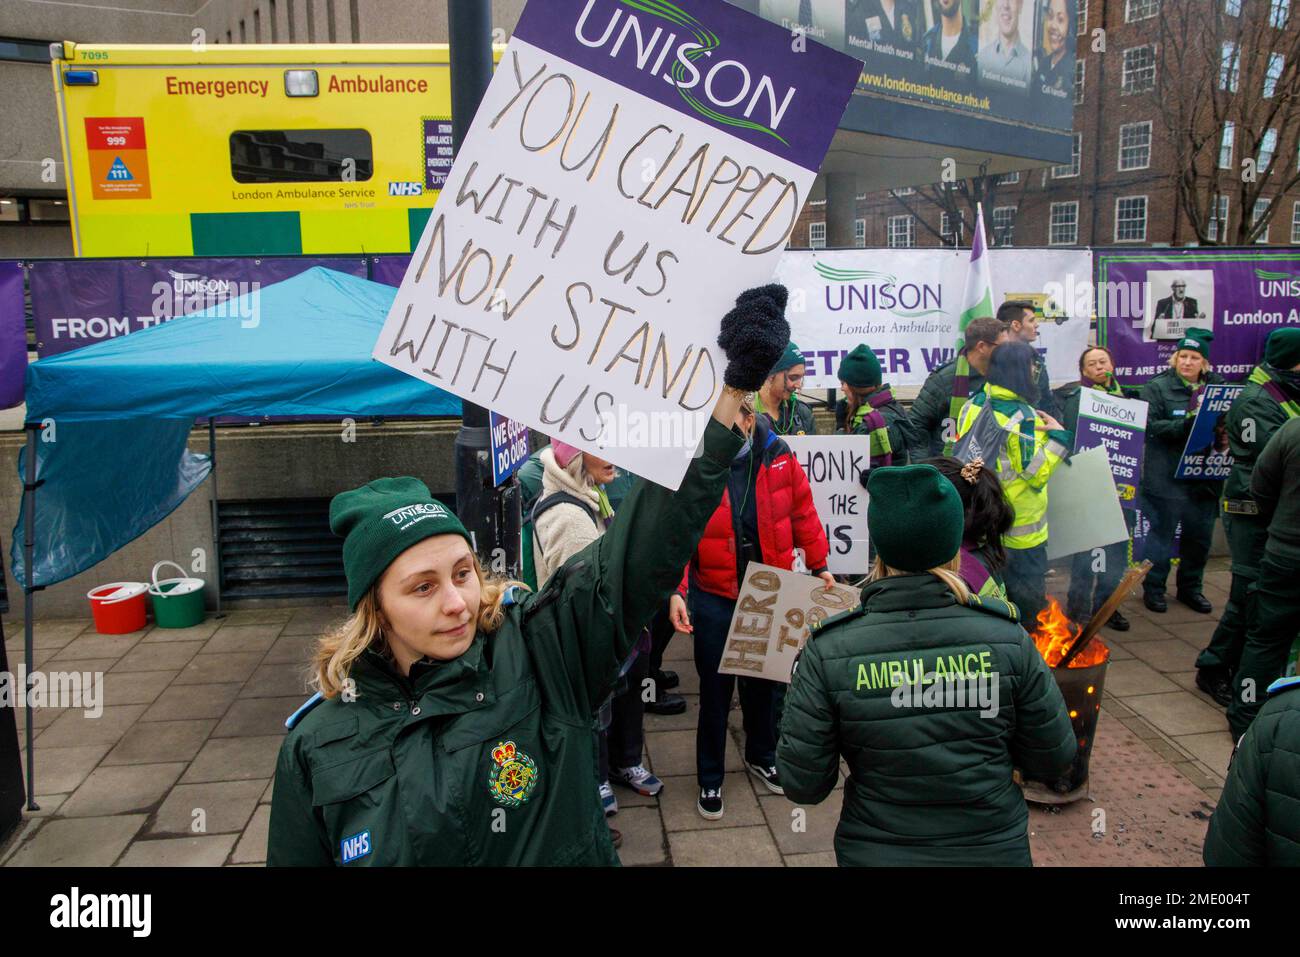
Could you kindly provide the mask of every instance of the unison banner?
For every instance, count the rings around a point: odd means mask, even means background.
[[[1099,342],[1114,354],[1117,377],[1126,382],[1142,382],[1166,368],[1178,340],[1191,327],[1208,328],[1215,334],[1210,357],[1215,370],[1230,380],[1244,378],[1261,359],[1265,340],[1275,328],[1300,325],[1300,251],[1264,249],[1097,250],[1095,291]]]
[[[3,260],[0,264],[0,408],[10,408],[23,402],[27,359],[24,290],[24,272],[20,262]]]
[[[860,62],[813,42],[793,43],[791,33],[720,0],[620,3],[613,0],[535,0],[526,6],[413,256],[373,355],[391,366],[669,487],[678,487],[722,386],[724,360],[715,344],[721,319],[743,289],[767,283],[814,180],[860,71]]]
[[[793,338],[807,359],[805,389],[831,389],[839,386],[835,374],[841,357],[863,342],[878,354],[887,384],[919,387],[930,373],[954,357],[957,321],[969,258],[968,249],[788,250],[780,260],[776,277],[791,289],[788,312]],[[1045,355],[1051,380],[1056,384],[1078,379],[1078,359],[1089,338],[1092,301],[1062,302],[1058,292],[1089,281],[1093,264],[1089,250],[997,249],[989,251],[995,307],[1010,299],[1025,299],[1042,305],[1049,318],[1040,323],[1036,347]]]
[[[205,258],[36,261],[29,267],[37,352],[42,357],[70,351],[102,340],[113,338],[228,302],[244,312],[237,317],[250,326],[259,321],[255,296],[235,304],[235,299],[319,265],[362,278],[367,275],[365,260],[359,256],[340,257],[246,258]]]
[[[1140,483],[1148,405],[1145,401],[1114,396],[1092,388],[1081,388],[1074,452],[1078,452],[1099,446],[1106,448],[1115,485],[1121,505],[1128,510],[1136,507],[1136,493]]]

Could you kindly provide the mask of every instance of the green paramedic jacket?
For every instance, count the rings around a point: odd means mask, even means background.
[[[1148,403],[1148,411],[1141,488],[1143,495],[1153,498],[1213,502],[1220,497],[1223,481],[1178,480],[1174,477],[1188,438],[1187,413],[1192,391],[1171,367],[1153,377],[1142,390],[1141,399]],[[1206,377],[1206,384],[1220,384],[1225,380],[1215,372]]]
[[[928,574],[892,577],[870,583],[862,591],[862,608],[827,620],[813,634],[799,657],[785,702],[776,762],[787,799],[799,804],[819,804],[836,785],[841,755],[849,768],[834,846],[840,866],[931,865],[1030,865],[1025,798],[1011,776],[1018,766],[1028,778],[1053,780],[1068,769],[1078,749],[1061,693],[1043,660],[1016,619],[1014,606],[989,598],[962,605],[942,582]],[[981,707],[917,707],[904,695],[901,708],[893,699],[895,687],[911,691],[919,675],[988,673],[998,688],[996,714],[981,716]]]
[[[693,460],[677,493],[643,480],[631,491],[606,535],[570,559],[542,590],[508,606],[503,624],[493,634],[480,634],[458,660],[414,665],[409,680],[390,669],[378,654],[368,650],[352,667],[356,696],[321,701],[293,718],[276,767],[267,854],[268,866],[489,865],[617,865],[597,790],[593,714],[609,693],[642,628],[676,585],[722,495],[733,458],[742,444],[739,435],[710,419],[700,455]]]
[[[1300,677],[1279,678],[1268,689],[1269,697],[1238,745],[1220,799],[1210,822],[1203,850],[1204,863],[1211,866],[1300,866],[1300,779]]]

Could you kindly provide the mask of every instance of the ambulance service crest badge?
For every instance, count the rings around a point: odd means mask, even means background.
[[[500,804],[507,807],[518,807],[527,801],[537,782],[538,770],[533,760],[526,754],[517,748],[514,741],[506,741],[498,744],[491,752],[492,765],[489,770],[488,787],[494,799]]]

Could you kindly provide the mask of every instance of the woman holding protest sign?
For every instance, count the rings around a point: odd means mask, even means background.
[[[974,597],[960,575],[960,550],[967,522],[954,484],[929,465],[872,469],[869,481],[868,526],[879,553],[859,609],[827,619],[815,628],[794,666],[776,759],[787,798],[798,804],[819,804],[837,784],[841,756],[849,766],[834,849],[840,866],[1031,865],[1026,804],[1012,773],[1017,767],[1027,778],[1052,780],[1069,767],[1078,749],[1064,701],[1044,661],[1019,623],[1015,607],[996,599]]]
[[[954,457],[944,456],[931,459],[924,463],[935,467],[957,490],[962,501],[965,521],[960,557],[960,575],[972,592],[980,596],[1008,600],[1002,570],[1007,562],[1007,554],[1002,540],[1014,525],[1014,513],[1007,501],[997,476],[978,458],[968,463]]]
[[[1005,575],[1008,597],[1019,608],[1022,620],[1032,624],[1046,604],[1047,483],[1054,471],[1066,458],[1073,439],[1052,416],[1036,410],[1026,397],[1035,395],[1036,350],[1024,342],[1010,342],[999,347],[991,356],[983,390],[966,403],[958,417],[955,456],[963,461],[991,459],[1007,500],[1014,513],[1014,525],[1002,539],[1008,555]]]
[[[1118,585],[1127,566],[1128,542],[1122,541],[1104,547],[1095,557],[1092,550],[1076,553],[1071,559],[1071,579],[1067,602],[1067,615],[1077,622],[1087,622]],[[1081,395],[1084,389],[1094,389],[1122,399],[1124,393],[1114,374],[1113,356],[1106,347],[1092,346],[1085,349],[1079,359],[1080,380],[1056,391],[1063,411],[1063,425],[1067,431],[1076,434]],[[1117,608],[1107,621],[1107,626],[1117,631],[1128,631],[1132,625]],[[1131,515],[1126,511],[1126,519]]]
[[[1143,510],[1151,523],[1143,555],[1154,563],[1143,583],[1145,607],[1157,613],[1167,612],[1166,589],[1175,533],[1181,523],[1176,599],[1198,612],[1209,614],[1213,608],[1201,590],[1223,482],[1175,478],[1177,469],[1194,423],[1202,391],[1207,384],[1224,382],[1211,368],[1209,360],[1212,331],[1193,327],[1178,342],[1167,369],[1148,381],[1140,397],[1149,404],[1141,490]]]
[[[718,343],[726,357],[725,387],[677,493],[643,480],[630,493],[605,534],[562,565],[536,595],[485,575],[461,521],[414,478],[385,478],[339,495],[331,503],[331,528],[342,537],[351,616],[339,630],[321,639],[314,656],[318,693],[292,716],[276,769],[267,856],[268,865],[613,865],[617,860],[592,779],[596,758],[591,722],[647,622],[677,581],[723,491],[742,438],[732,429],[743,393],[760,385],[789,338],[784,287],[772,286],[744,293],[724,319]]]
[[[732,461],[727,487],[682,578],[678,593],[671,597],[671,618],[676,629],[694,635],[694,659],[701,683],[696,747],[699,796],[696,809],[707,819],[720,819],[724,812],[722,792],[728,717],[737,677],[718,673],[746,567],[751,561],[791,570],[796,547],[803,549],[806,565],[829,586],[835,583],[826,565],[829,547],[804,470],[786,444],[769,427],[765,417],[756,416],[751,404],[743,403],[735,421],[747,439]],[[746,735],[745,760],[748,770],[772,792],[782,793],[775,766],[777,682],[741,677],[738,685]]]

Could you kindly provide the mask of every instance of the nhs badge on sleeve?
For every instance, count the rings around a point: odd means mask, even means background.
[[[366,830],[341,841],[341,857],[344,865],[369,855],[372,849],[370,832]]]

